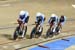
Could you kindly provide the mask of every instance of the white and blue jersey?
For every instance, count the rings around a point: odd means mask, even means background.
[[[45,17],[44,19],[44,15],[40,15],[42,16],[36,16],[36,22],[40,24],[38,25],[43,25]]]
[[[24,23],[27,23],[29,18],[29,16],[25,15],[19,15],[19,19]]]
[[[48,21],[49,24],[54,23],[54,25],[57,25],[58,21],[58,17],[56,16],[52,17],[50,17]]]
[[[59,21],[61,24],[61,25],[65,25],[64,24],[66,21],[66,16],[63,17],[65,18],[60,18]]]

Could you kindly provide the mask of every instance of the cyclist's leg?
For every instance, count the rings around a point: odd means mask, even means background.
[[[60,32],[59,30],[60,33],[64,24],[64,22],[61,22],[59,28],[60,28]]]
[[[23,23],[19,18],[17,21],[19,25],[20,29],[21,32],[22,30],[22,26],[23,28],[22,23]]]
[[[64,22],[61,22],[61,28],[62,30],[62,26],[64,25]]]
[[[51,31],[53,27],[53,23],[50,23],[50,27],[48,32],[50,32]]]
[[[23,25],[23,32],[22,36],[23,38],[25,34],[25,30],[27,26],[27,24],[29,20],[29,15],[24,22]]]
[[[53,28],[53,32],[57,31],[55,30],[57,26],[57,25],[54,21],[52,28]]]
[[[42,31],[43,25],[44,22],[43,21],[40,25],[39,23],[39,29],[40,27],[39,32],[41,32]]]
[[[61,22],[59,22],[57,26],[59,29],[58,33],[60,33],[62,28]]]
[[[22,37],[24,37],[24,26],[23,22],[21,26],[22,30]]]

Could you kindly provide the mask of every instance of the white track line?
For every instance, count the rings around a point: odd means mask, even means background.
[[[0,6],[5,7],[11,6],[11,4],[4,4],[0,5]]]
[[[3,46],[4,49],[5,47],[5,49],[9,47],[7,46]]]
[[[19,44],[15,45],[12,46],[16,49],[21,47],[21,45]]]
[[[75,5],[73,3],[72,7],[75,8]]]

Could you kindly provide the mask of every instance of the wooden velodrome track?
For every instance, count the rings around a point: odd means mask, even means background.
[[[22,49],[28,47],[32,47],[30,46],[36,45],[40,43],[44,43],[52,40],[59,39],[63,38],[67,36],[72,36],[73,35],[74,37],[75,33],[74,35],[75,31],[75,24],[74,26],[75,22],[75,16],[74,18],[75,14],[75,10],[72,6],[73,3],[74,5],[74,0],[67,0],[69,1],[62,0],[64,1],[60,0],[55,0],[57,1],[51,0],[44,0],[46,1],[40,0],[36,0],[38,1],[30,0],[32,1],[28,0],[21,0],[23,1],[19,0],[20,1],[16,0],[6,0],[4,1],[0,1],[0,50],[9,50]],[[19,17],[17,17],[20,10],[24,9],[22,10],[28,10],[30,14],[30,17],[28,25],[27,38],[29,34],[30,36],[30,33],[32,29],[32,28],[35,26],[30,24],[33,24],[35,20],[35,16],[36,12],[40,11],[41,12],[45,14],[46,18],[46,20],[44,26],[44,30],[42,35],[46,35],[45,34],[48,28],[49,27],[45,25],[47,25],[47,21],[51,13],[56,13],[59,17],[61,14],[65,14],[63,15],[67,16],[67,20],[64,26],[63,27],[62,33],[57,36],[55,36],[52,38],[48,39],[44,39],[43,37],[40,39],[34,39],[36,38],[29,40],[31,39],[24,39],[19,41],[15,41],[11,40],[13,33],[17,25],[18,24],[13,24],[16,23],[16,19]]]

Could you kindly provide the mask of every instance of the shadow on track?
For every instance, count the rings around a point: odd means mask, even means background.
[[[9,40],[13,40],[11,35],[7,34],[1,34],[1,36],[8,39]]]

